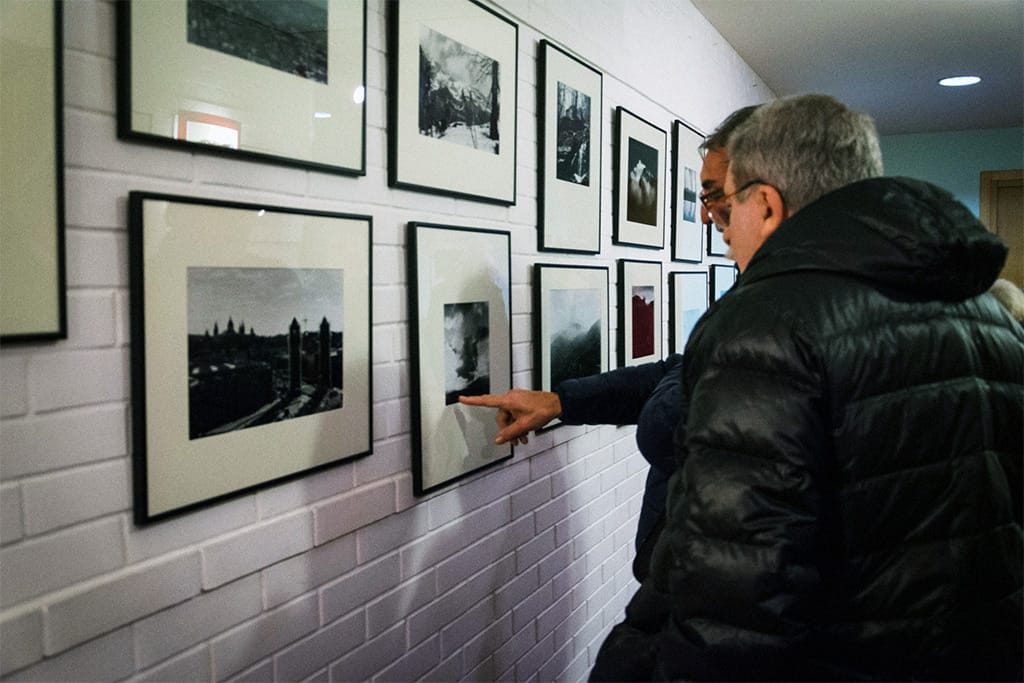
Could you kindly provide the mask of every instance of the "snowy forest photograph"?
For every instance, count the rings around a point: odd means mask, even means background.
[[[421,27],[419,50],[419,130],[422,135],[455,143],[493,154],[499,154],[499,93],[499,62],[428,27]]]
[[[589,186],[590,182],[590,154],[589,145],[590,133],[591,97],[559,81],[557,88],[557,158],[556,171],[558,180]]]

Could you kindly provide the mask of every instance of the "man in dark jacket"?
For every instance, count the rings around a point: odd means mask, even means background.
[[[809,95],[765,104],[730,138],[730,166],[724,193],[731,213],[723,234],[742,272],[738,282],[698,323],[686,348],[682,379],[683,415],[676,452],[681,465],[669,484],[668,521],[652,561],[652,573],[626,612],[633,636],[602,647],[594,677],[650,677],[673,680],[907,680],[1022,680],[1022,555],[1021,505],[1024,398],[1024,335],[988,291],[1005,261],[1005,246],[945,191],[920,181],[884,178],[872,120],[827,96]],[[632,672],[608,667],[607,663],[632,661]]]
[[[665,504],[668,479],[676,467],[673,436],[680,414],[681,402],[679,389],[682,358],[681,354],[672,354],[664,360],[563,381],[550,392],[514,389],[503,395],[488,395],[459,398],[463,404],[498,408],[496,419],[500,427],[497,443],[526,444],[529,431],[540,429],[556,418],[569,425],[594,424],[637,425],[636,438],[639,450],[650,466],[647,474],[635,541],[637,555],[633,564],[633,574],[641,582],[648,572],[650,555],[664,522]],[[702,222],[724,225],[728,216],[723,186],[728,165],[728,140],[733,131],[752,114],[757,106],[747,106],[732,113],[701,144],[699,149],[703,162],[700,175],[701,183]]]

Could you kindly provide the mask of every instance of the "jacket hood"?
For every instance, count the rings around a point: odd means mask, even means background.
[[[825,195],[788,218],[761,246],[741,279],[742,283],[796,270],[824,270],[846,274],[871,281],[876,287],[900,298],[958,301],[984,293],[1000,274],[1008,250],[999,238],[988,231],[972,213],[948,192],[932,184],[907,178],[875,178],[853,183]]]

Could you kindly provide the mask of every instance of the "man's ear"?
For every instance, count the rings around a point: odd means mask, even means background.
[[[776,188],[770,185],[762,184],[757,187],[762,205],[762,215],[761,238],[765,239],[772,234],[785,219],[789,217],[784,200]]]

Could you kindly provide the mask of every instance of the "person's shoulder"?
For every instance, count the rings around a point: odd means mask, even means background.
[[[1024,291],[1014,283],[1006,279],[1000,278],[995,281],[990,288],[989,291],[996,299],[1010,314],[1017,322],[1024,322]]]

